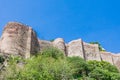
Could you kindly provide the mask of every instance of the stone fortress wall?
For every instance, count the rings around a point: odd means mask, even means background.
[[[29,58],[31,54],[35,54],[40,51],[44,49],[52,46],[57,48],[61,50],[65,55],[70,57],[74,56],[78,56],[81,57],[86,60],[93,60],[102,61],[106,61],[114,65],[116,65],[120,70],[120,54],[115,54],[108,52],[103,52],[99,51],[99,49],[98,44],[90,44],[82,41],[82,39],[80,39],[74,40],[66,44],[64,41],[64,39],[60,38],[55,39],[53,42],[42,40],[38,39],[35,33],[31,27],[24,25],[20,23],[14,22],[9,22],[5,27],[3,31],[2,35],[0,39],[0,53],[3,55],[18,55],[22,56],[26,58]]]
[[[0,41],[0,53],[3,53],[5,55],[9,55],[13,54],[14,55],[18,55],[23,56],[27,58],[28,56],[29,58],[31,53],[32,54],[36,53],[39,49],[39,45],[37,37],[35,33],[32,28],[27,26],[20,23],[13,22],[9,22],[5,27],[2,34]]]
[[[100,51],[99,48],[98,44],[90,44],[82,41],[82,39],[76,39],[78,40],[74,40],[70,42],[65,46],[61,46],[64,47],[66,47],[66,50],[64,52],[68,51],[66,52],[67,56],[72,57],[73,56],[77,56],[81,57],[85,60],[90,60],[105,61],[111,63],[113,65],[117,66],[117,67],[120,71],[120,54],[111,53],[111,52]],[[62,38],[58,38],[58,40],[57,38],[58,42],[55,44],[59,43],[59,40],[60,39]],[[61,50],[60,47],[59,49]],[[64,42],[63,44],[65,44]]]

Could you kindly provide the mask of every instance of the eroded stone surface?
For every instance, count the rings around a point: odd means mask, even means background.
[[[40,51],[41,51],[50,47],[53,47],[52,42],[44,40],[39,40],[40,47]]]
[[[56,39],[52,42],[53,46],[59,49],[65,54],[66,52],[66,48],[64,40],[62,38],[58,38]]]
[[[113,56],[113,63],[120,71],[120,54],[113,54],[112,58]]]
[[[82,40],[80,39],[76,40],[74,40],[68,43],[67,48],[67,55],[70,57],[74,56],[78,56],[82,58],[84,58],[84,54]]]
[[[108,52],[100,52],[101,56],[101,59],[104,61],[106,61],[112,64],[113,64],[112,53]]]
[[[12,55],[10,54],[15,55],[20,55],[25,57],[29,57],[31,53],[34,53],[38,51],[39,44],[38,43],[36,35],[32,29],[33,28],[31,28],[20,23],[14,22],[9,22],[5,27],[3,32],[2,35],[1,40],[0,38],[1,43],[0,47],[1,53],[3,53],[5,55]]]
[[[101,60],[99,52],[98,44],[91,44],[83,42],[85,43],[83,43],[84,45],[85,56],[86,60],[94,60],[101,61]]]

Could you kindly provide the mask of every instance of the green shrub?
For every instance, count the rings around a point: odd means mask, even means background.
[[[104,61],[87,61],[87,62],[83,59],[79,57],[65,57],[62,52],[55,48],[51,48],[43,50],[40,54],[36,56],[32,56],[32,57],[26,60],[19,57],[12,57],[14,56],[9,57],[8,64],[8,65],[5,70],[1,73],[4,77],[5,78],[1,80],[75,80],[73,79],[80,80],[120,80],[120,74],[117,68],[109,63]]]
[[[88,74],[90,78],[93,78],[97,80],[120,80],[120,74],[118,70],[115,66],[110,64],[110,63],[103,61],[88,61]]]
[[[105,70],[109,70],[107,71],[118,73],[119,72],[117,68],[113,65],[108,62],[104,61],[98,61],[94,60],[92,61],[88,61],[88,68],[90,71],[96,68],[100,68]]]
[[[64,58],[65,57],[63,52],[56,48],[52,47],[45,49],[40,53],[44,56],[47,57],[51,57],[56,59],[60,58]]]
[[[19,71],[7,78],[9,80],[9,79],[28,80],[64,80],[62,79],[67,80],[71,78],[72,78],[72,73],[70,68],[69,67],[69,66],[65,60],[55,60],[54,58],[48,57],[44,58],[44,59],[40,56],[38,57],[33,57],[32,59],[28,60],[26,65],[25,65],[24,69],[23,69]]]
[[[120,73],[110,73],[111,80],[120,80]]]
[[[21,60],[19,58],[13,57],[10,58],[9,66],[7,68],[4,76],[5,80],[65,80],[72,79],[72,72],[69,66],[70,66],[68,62],[67,62],[65,58],[63,58],[63,53],[62,53],[56,49],[54,48],[53,50],[53,47],[51,51],[51,49],[48,49],[42,52],[42,55],[34,56],[33,56],[29,59],[23,61],[25,61],[24,67],[20,68],[18,66],[18,59],[19,61],[19,62],[24,60]],[[6,74],[11,73],[8,75]]]
[[[76,78],[78,78],[86,75],[87,66],[87,62],[86,64],[85,60],[81,59],[83,58],[77,57],[67,57],[67,61],[71,64],[70,68],[71,66],[71,70],[73,70],[74,74],[73,72],[73,77]]]

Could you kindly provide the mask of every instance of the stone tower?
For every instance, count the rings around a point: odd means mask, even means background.
[[[4,55],[12,55],[10,54],[14,55],[18,55],[22,56],[26,58],[30,57],[30,54],[34,54],[39,51],[39,45],[38,40],[35,33],[32,28],[27,26],[20,23],[14,22],[9,22],[5,27],[2,34],[0,41],[0,53],[2,53]]]

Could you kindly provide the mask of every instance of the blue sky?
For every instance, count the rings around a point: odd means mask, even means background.
[[[21,22],[30,26],[37,32],[39,38],[42,39],[49,40],[54,39],[58,37],[60,37],[64,38],[66,42],[68,42],[74,39],[82,38],[83,40],[87,42],[96,41],[100,42],[102,45],[107,51],[116,52],[116,53],[120,52],[120,6],[120,0],[0,0],[0,35],[2,32],[2,30],[6,23],[10,21],[14,21]]]

